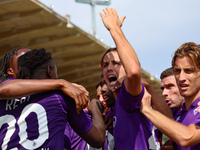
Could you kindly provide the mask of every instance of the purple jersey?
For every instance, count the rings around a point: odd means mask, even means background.
[[[86,141],[73,130],[71,126],[67,123],[67,125],[65,129],[65,148],[68,150],[68,149],[73,150],[88,150],[88,145]],[[88,119],[92,121],[91,113],[90,115],[89,112],[84,110],[85,113],[88,118]],[[70,142],[70,148],[69,146],[68,142],[69,144]]]
[[[181,115],[181,110],[175,109],[171,109],[172,111],[173,116],[176,121],[178,117],[179,116]]]
[[[92,123],[87,117],[83,111],[79,114],[76,113],[75,103],[74,100],[65,95],[60,91],[51,91],[42,93],[20,98],[21,99],[5,100],[0,101],[0,149],[7,150],[5,149],[20,150],[30,149],[45,150],[64,150],[64,133],[67,122],[71,125],[76,132],[81,135],[89,131],[92,127]]]
[[[108,130],[106,130],[106,136],[109,150],[114,150],[115,148],[115,144],[113,132],[113,128],[112,128]],[[104,114],[107,115],[111,117],[113,121],[113,110],[111,109]]]
[[[99,148],[94,148],[92,147],[88,144],[87,144],[85,140],[83,140],[81,136],[80,136],[75,132],[74,131],[68,123],[65,129],[65,148],[68,150],[68,149],[73,150],[108,150],[108,149],[110,150],[114,150],[114,145],[113,143],[114,139],[112,135],[106,130],[106,139],[103,147],[98,149]],[[92,120],[92,116],[88,111],[84,110],[85,113],[87,117],[91,120]],[[108,140],[110,140],[110,145],[108,145]],[[70,148],[68,143],[70,143],[71,147]],[[69,135],[71,136],[68,136]]]
[[[68,123],[65,129],[65,148],[68,150],[88,150],[88,146],[85,140],[75,132],[74,131],[70,125]],[[70,134],[70,138],[69,136]],[[70,148],[69,146],[70,144]]]
[[[176,119],[177,121],[186,126],[190,126],[188,125],[193,124],[200,126],[200,113],[198,113],[197,109],[198,105],[197,104],[200,100],[200,98],[199,98],[193,102],[189,110],[187,111],[185,108],[185,103],[183,104],[182,109],[179,113],[178,112],[179,116],[177,114]],[[177,144],[179,150],[200,150],[200,143],[196,145],[188,148],[184,148]]]
[[[113,132],[115,141],[115,149],[118,150],[123,150],[121,149],[130,150],[156,150],[160,149],[160,145],[155,135],[155,129],[156,129],[153,125],[144,115],[140,113],[140,103],[144,94],[144,86],[140,95],[136,96],[132,96],[127,92],[125,87],[124,82],[123,82],[115,104],[114,113],[114,128]]]

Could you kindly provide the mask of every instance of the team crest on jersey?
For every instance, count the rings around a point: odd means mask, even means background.
[[[193,114],[196,115],[198,113],[197,108],[194,110],[193,109]]]

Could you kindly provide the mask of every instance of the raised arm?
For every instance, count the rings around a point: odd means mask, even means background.
[[[42,92],[53,90],[62,90],[63,92],[64,93],[69,96],[75,100],[77,112],[79,113],[79,111],[86,107],[88,102],[88,92],[82,86],[73,84],[65,80],[61,79],[45,79],[41,80],[29,79],[17,79],[15,80],[11,80],[0,84],[0,100],[5,99],[10,99],[17,98],[33,94],[37,93]]]
[[[137,56],[136,53],[133,48],[128,41],[124,35],[121,29],[122,24],[125,18],[125,16],[119,18],[117,13],[115,9],[111,8],[107,8],[102,11],[104,11],[104,15],[101,11],[100,15],[102,19],[105,26],[110,33],[116,45],[119,56],[122,63],[125,69],[125,71],[127,76],[125,79],[125,85],[127,90],[130,94],[134,96],[140,94],[141,90],[142,92],[141,79],[140,64]]]

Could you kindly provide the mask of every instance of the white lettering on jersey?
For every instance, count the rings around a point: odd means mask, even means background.
[[[27,101],[29,101],[30,97],[31,96],[26,96],[28,97],[23,97],[19,99],[17,99],[7,100],[6,105],[6,110],[10,110],[14,109],[19,105]]]
[[[22,111],[18,121],[16,121],[15,117],[11,115],[5,115],[0,117],[0,129],[3,124],[8,124],[8,126],[7,131],[2,144],[1,147],[2,150],[3,150],[7,149],[8,143],[13,135],[16,129],[15,128],[16,125],[19,126],[19,132],[18,134],[20,138],[19,144],[23,146],[24,148],[29,149],[35,149],[41,146],[49,137],[49,133],[47,123],[48,125],[47,119],[47,115],[45,110],[42,105],[36,103],[32,103],[32,104],[27,105]],[[38,129],[39,135],[37,139],[32,140],[26,139],[28,138],[27,127],[26,117],[31,113],[33,112],[37,115],[38,125]],[[12,150],[17,150],[17,148],[13,148]]]
[[[2,150],[8,149],[7,148],[7,144],[10,140],[11,137],[15,131],[15,127],[16,119],[15,120],[14,116],[10,115],[3,115],[5,116],[1,116],[0,119],[0,128],[3,124],[7,123],[8,125],[7,132],[4,138],[3,143],[1,147]]]

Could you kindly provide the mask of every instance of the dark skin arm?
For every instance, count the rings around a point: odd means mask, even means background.
[[[105,126],[102,115],[99,109],[98,104],[99,106],[101,102],[99,100],[93,99],[90,103],[88,107],[87,107],[90,114],[91,112],[93,120],[92,123],[93,121],[93,125],[91,129],[91,130],[81,136],[86,142],[90,144],[90,146],[98,148],[102,147],[105,141]]]
[[[142,78],[142,80],[141,80],[144,86],[147,90],[150,95],[151,93],[152,103],[152,107],[156,110],[157,110],[165,115],[170,118],[173,118],[173,115],[171,110],[164,100],[160,97],[149,83],[146,79]]]
[[[165,145],[161,146],[161,150],[178,150],[176,143],[174,142],[170,139],[169,139],[163,144]]]
[[[106,130],[108,130],[112,128],[113,128],[113,121],[111,117],[107,115],[103,115],[103,117],[105,125]]]
[[[106,131],[107,130],[113,128],[113,121],[111,117],[107,115],[102,115],[105,126]],[[99,110],[101,113],[102,114],[104,110],[104,107],[102,103],[100,102],[101,103],[97,102],[97,106]],[[89,111],[87,107],[85,110]],[[90,101],[88,104],[90,105]]]
[[[172,147],[174,146],[161,146],[161,150],[177,150]]]
[[[53,90],[63,90],[61,91],[70,97],[73,98],[76,104],[76,109],[78,114],[80,111],[81,110],[87,106],[88,100],[88,91],[83,87],[81,85],[73,84],[65,80],[61,79],[46,79],[42,80],[26,79],[15,79],[17,80],[13,80],[5,82],[0,84],[0,100],[5,99],[12,99],[21,97],[37,93],[42,92]]]

